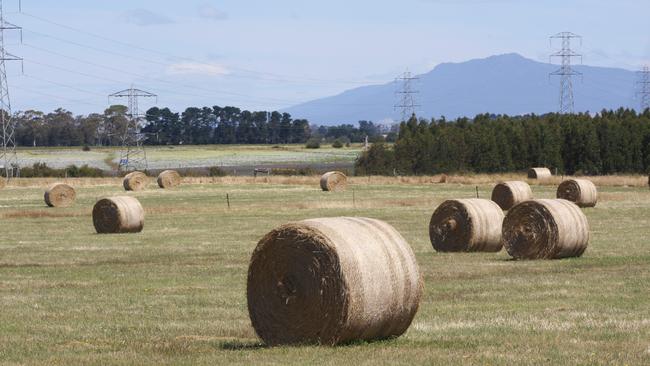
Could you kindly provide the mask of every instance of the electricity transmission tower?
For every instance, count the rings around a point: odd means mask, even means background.
[[[395,110],[401,110],[401,121],[408,121],[416,112],[420,105],[416,103],[415,95],[420,92],[414,88],[414,83],[418,81],[419,77],[415,77],[408,71],[407,71],[396,79],[396,82],[401,83],[401,87],[395,92],[398,97],[398,103],[394,106]]]
[[[570,32],[562,32],[550,37],[550,42],[552,47],[554,40],[561,40],[562,49],[550,55],[551,63],[554,58],[561,58],[561,68],[550,74],[550,76],[560,76],[560,88],[559,111],[560,114],[574,113],[574,98],[572,77],[582,75],[572,67],[572,58],[580,58],[582,63],[582,55],[572,50],[571,43],[573,39],[579,39],[582,43],[582,37]]]
[[[144,170],[148,169],[146,154],[143,143],[146,138],[141,132],[141,121],[143,117],[139,112],[139,98],[156,98],[157,104],[157,96],[155,94],[131,87],[131,88],[114,93],[109,96],[109,103],[111,98],[128,98],[128,103],[127,122],[122,137],[122,147],[118,169],[119,171]]]
[[[640,112],[642,112],[649,108],[650,108],[650,66],[645,65],[639,73],[638,71],[639,79],[637,83],[639,89],[637,93],[640,97],[640,105],[641,107]]]
[[[14,169],[18,167],[18,163],[15,148],[16,148],[15,139],[15,123],[12,119],[12,115],[8,84],[6,74],[6,61],[22,61],[22,59],[11,54],[5,48],[5,30],[20,30],[22,39],[22,29],[19,27],[6,21],[4,17],[3,4],[2,0],[0,0],[0,116],[2,148],[0,152],[0,164],[3,164],[4,174],[7,180],[11,179],[14,175]]]

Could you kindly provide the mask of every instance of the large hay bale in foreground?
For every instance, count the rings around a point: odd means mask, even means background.
[[[551,171],[547,168],[531,168],[528,172],[528,178],[531,179],[536,179],[540,180],[547,179],[552,177],[552,175]]]
[[[516,259],[556,259],[581,256],[587,248],[589,240],[589,225],[586,217],[579,207],[573,203],[565,200],[538,199],[525,202],[516,206],[509,211],[503,223],[503,242],[509,254]]]
[[[94,226],[97,232],[101,234],[118,233],[136,233],[142,231],[144,224],[144,209],[140,203],[136,198],[127,196],[120,196],[101,199],[95,205],[92,213]]]
[[[594,183],[586,179],[569,179],[561,183],[558,188],[556,197],[560,199],[564,199],[572,202],[576,204],[580,207],[596,207],[598,197],[597,189]]]
[[[270,232],[259,242],[250,262],[247,285],[248,308],[253,327],[262,340],[268,345],[297,344],[321,344],[332,345],[358,340],[384,339],[401,335],[406,331],[417,311],[423,290],[422,280],[414,254],[406,241],[393,227],[382,221],[365,218],[325,218],[307,220],[282,226]]]
[[[126,191],[139,191],[143,190],[146,186],[148,182],[148,178],[146,174],[138,171],[134,171],[126,175],[123,180],[123,186]]]
[[[47,188],[44,194],[44,199],[46,204],[50,207],[69,207],[73,205],[76,199],[76,193],[73,187],[69,185],[62,183],[54,183]]]
[[[165,189],[174,188],[180,185],[182,179],[180,175],[177,171],[173,170],[165,170],[158,175],[157,182],[159,187]]]
[[[436,209],[431,218],[429,226],[429,233],[431,242],[435,250],[441,252],[497,252],[502,249],[501,236],[501,230],[504,214],[500,207],[493,201],[484,199],[460,199],[445,201]]]
[[[508,210],[518,204],[533,198],[533,193],[528,183],[521,181],[505,181],[507,182],[502,182],[496,185],[492,192],[491,199],[496,203],[504,210]]]
[[[320,185],[323,191],[344,191],[347,187],[347,177],[344,173],[335,171],[325,173],[322,177],[321,176]]]

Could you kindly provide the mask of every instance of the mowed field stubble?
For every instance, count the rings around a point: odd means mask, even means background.
[[[157,190],[153,178],[146,191],[125,193],[119,179],[69,180],[77,189],[77,202],[72,208],[45,208],[42,195],[48,181],[24,179],[0,191],[0,363],[5,365],[34,364],[134,365],[145,364],[203,365],[228,364],[404,364],[601,364],[650,365],[650,192],[647,187],[599,186],[600,198],[596,208],[584,210],[591,225],[591,242],[583,258],[547,261],[511,261],[504,251],[497,254],[436,254],[429,241],[428,224],[434,209],[446,199],[476,197],[476,185],[459,183],[433,184],[436,179],[354,178],[345,192],[321,192],[317,177],[262,179],[228,177],[206,181],[189,179],[176,190]],[[362,216],[380,219],[394,226],[412,246],[426,285],[418,313],[407,333],[398,339],[333,347],[263,347],[251,327],[246,302],[246,276],[251,253],[262,236],[279,225],[295,220],[337,216]],[[95,235],[91,215],[92,206],[101,196],[136,195],[146,210],[145,230],[140,234]],[[481,198],[488,198],[498,177],[476,178]],[[555,198],[555,185],[531,186],[537,198]]]

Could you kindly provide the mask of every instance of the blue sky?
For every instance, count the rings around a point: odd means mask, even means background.
[[[189,106],[235,105],[251,109],[279,109],[369,83],[387,83],[407,69],[417,73],[427,72],[441,62],[455,62],[504,53],[515,52],[546,63],[551,52],[548,36],[567,29],[584,37],[581,50],[585,64],[635,69],[650,61],[650,27],[645,19],[650,11],[649,0],[589,1],[553,0],[543,1],[485,0],[307,1],[289,0],[151,1],[23,0],[23,13],[18,13],[17,1],[4,0],[7,21],[24,27],[22,45],[16,32],[10,31],[6,34],[8,51],[25,59],[23,75],[19,62],[10,62],[7,67],[14,110],[36,109],[50,111],[60,106],[77,114],[102,111],[108,104],[107,95],[132,85],[159,94],[158,104],[179,111]],[[143,103],[143,110],[153,104]]]

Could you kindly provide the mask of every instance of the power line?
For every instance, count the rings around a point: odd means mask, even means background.
[[[135,73],[84,60],[57,52],[32,45],[25,45],[43,52],[53,54],[104,69],[129,75],[144,79],[165,83],[175,87],[180,86],[186,88],[213,93],[233,96],[246,102],[279,103],[293,105],[301,102],[292,100],[267,97],[256,97],[239,93],[220,91],[195,86],[186,84],[181,84],[162,79]],[[183,60],[187,60],[205,65],[211,65],[209,64],[186,57],[180,57],[156,50],[151,49],[120,41],[55,22],[31,14],[21,13],[24,15],[64,28],[100,39],[105,40],[128,47],[168,57],[172,57]],[[91,46],[78,42],[72,41],[59,37],[34,31],[28,30],[29,32],[61,42],[103,53],[164,66],[168,66],[168,64],[147,58],[137,57],[132,55],[108,50],[95,46]],[[291,80],[282,75],[255,71],[242,68],[233,68],[245,72],[269,76],[277,79],[270,79],[266,76],[264,80],[286,82]],[[205,95],[201,95],[179,92],[176,90],[168,90],[166,94],[174,95],[173,94],[190,96],[195,97],[205,97]],[[311,78],[302,78],[301,81],[330,82],[349,82],[347,81],[327,80]],[[350,82],[351,83],[366,84],[373,83],[368,81]],[[258,77],[252,77],[252,79],[263,80]],[[76,72],[75,73],[88,76],[90,75]],[[41,64],[48,67],[52,67],[52,65]],[[114,80],[108,80],[111,82],[118,82]],[[32,60],[31,62],[38,63]],[[98,79],[95,75],[94,78]]]
[[[572,68],[572,58],[580,58],[582,62],[582,55],[575,52],[571,49],[571,43],[572,39],[578,39],[582,40],[582,37],[570,32],[562,32],[550,37],[551,46],[556,39],[561,40],[562,48],[550,56],[551,63],[554,58],[561,58],[561,68],[551,73],[550,76],[560,76],[560,82],[559,114],[574,113],[575,108],[572,77],[583,74]]]
[[[5,61],[21,61],[21,58],[13,55],[5,50],[4,34],[5,30],[20,30],[21,28],[6,21],[4,17],[4,9],[2,0],[0,0],[0,119],[2,139],[2,151],[0,151],[0,160],[4,165],[5,176],[7,180],[11,179],[14,175],[14,168],[18,166],[18,161],[16,153],[15,132],[15,122],[12,118],[11,106]]]
[[[239,93],[228,92],[199,87],[192,85],[178,83],[146,75],[140,74],[85,60],[65,54],[29,44],[25,44],[25,46],[44,52],[66,58],[78,62],[119,73],[168,84],[175,87],[180,86],[180,87],[213,93],[234,96],[243,101],[296,104],[301,102],[292,100],[265,97],[261,98],[251,96]],[[167,64],[149,59],[145,59],[136,57],[122,53],[110,51],[94,46],[89,46],[79,42],[71,41],[59,37],[28,30],[28,32],[52,39],[88,49],[113,55],[166,66]],[[108,38],[57,23],[49,21],[43,18],[32,16],[56,25],[82,33],[131,47],[136,48],[163,55],[170,55],[166,53],[144,48]],[[119,81],[63,68],[32,60],[27,61],[59,70],[114,83],[124,83],[124,81]],[[176,89],[172,90],[157,89],[171,95],[183,95],[193,97],[205,97],[205,94],[192,94],[184,92],[180,92]],[[62,86],[80,91],[79,89],[71,86],[60,83]],[[181,58],[184,59],[195,61],[189,58]],[[89,94],[98,94],[93,92],[89,92]],[[50,83],[55,83],[50,81],[44,81]]]
[[[28,63],[32,63],[41,66],[68,73],[74,74],[101,81],[113,83],[118,84],[123,84],[126,82],[123,80],[119,80],[113,79],[69,69],[62,67],[41,62],[30,59],[23,60]],[[174,95],[179,95],[191,97],[195,98],[198,97],[205,97],[205,95],[195,94],[185,92],[181,92],[177,90],[165,89],[157,87],[156,89],[159,91]],[[60,85],[69,88],[75,89],[79,91],[83,91],[75,87],[69,85],[58,83]],[[104,99],[106,94],[98,94],[98,93],[85,90],[86,93],[96,95],[101,95]],[[41,79],[41,81],[52,83],[56,83],[51,81]],[[33,75],[31,78],[36,79]],[[24,76],[31,77],[26,75]]]
[[[84,89],[73,86],[66,84],[53,81],[41,78],[26,74],[24,74],[25,77],[43,82],[62,87],[66,88],[80,92],[104,97],[104,95],[99,93]]]
[[[259,80],[282,82],[332,84],[354,84],[359,85],[378,84],[377,82],[369,81],[340,80],[334,79],[325,79],[301,76],[282,75],[282,74],[258,71],[240,67],[236,67],[229,65],[228,68],[233,70],[256,75],[261,75],[257,77],[241,75],[228,75],[231,77]],[[31,14],[26,13],[22,13],[23,15],[75,32],[123,46],[161,56],[188,61],[201,65],[205,65],[212,66],[212,64],[184,56],[180,57],[176,55],[114,39],[67,25],[55,22],[51,20]],[[152,60],[115,52],[103,50],[94,46],[90,46],[77,42],[65,40],[65,39],[33,31],[28,31],[36,34],[63,42],[90,49],[101,52],[109,53],[120,56],[151,63],[168,66],[168,64]]]
[[[72,60],[76,62],[85,64],[99,68],[122,74],[167,84],[174,86],[180,86],[185,88],[198,90],[208,92],[215,94],[220,94],[243,98],[248,101],[259,102],[264,99],[268,102],[275,103],[284,103],[293,104],[298,102],[275,98],[256,98],[245,94],[215,90],[192,85],[174,82],[167,80],[142,74],[136,73],[86,60],[59,52],[36,46],[29,44],[25,44],[25,46],[47,53]]]
[[[639,89],[637,93],[640,97],[640,111],[642,112],[650,108],[650,66],[647,65],[642,68],[642,70],[637,72],[638,74],[638,79],[637,84]]]
[[[34,34],[43,37],[51,39],[68,44],[82,48],[91,50],[111,55],[149,63],[156,64],[162,66],[169,66],[169,64],[167,63],[157,61],[133,56],[128,54],[117,52],[112,51],[97,47],[88,45],[74,41],[67,40],[63,38],[27,29],[25,29],[25,32]]]
[[[29,64],[33,64],[63,72],[73,74],[100,81],[107,82],[114,84],[124,84],[126,80],[119,80],[100,76],[66,68],[34,60],[29,58],[25,58],[24,61]],[[105,95],[66,84],[36,77],[31,75],[24,75],[25,77],[41,81],[47,83],[64,87],[82,92],[91,95],[95,95],[105,97]],[[205,97],[205,94],[198,94],[179,91],[178,89],[169,89],[157,87],[156,90],[170,95],[176,95],[194,98],[201,98]],[[315,101],[311,103],[323,103],[334,106],[380,106],[383,104],[379,102],[373,103],[341,103],[331,104],[324,101]],[[59,97],[54,97],[58,99],[75,102],[78,100]],[[104,105],[99,103],[92,104],[86,103],[88,105]],[[52,96],[41,92],[40,95]],[[22,90],[29,90],[25,88],[19,88]]]
[[[97,103],[93,103],[87,100],[74,99],[63,97],[56,95],[47,93],[37,90],[33,90],[33,89],[15,85],[11,88],[22,90],[27,92],[44,96],[54,100],[54,99],[59,100],[66,101],[78,104],[83,104],[95,107],[100,106],[104,107],[104,104]]]
[[[415,95],[420,93],[418,90],[414,89],[414,82],[420,81],[418,77],[414,77],[411,72],[407,71],[395,80],[400,84],[400,89],[395,92],[398,97],[398,103],[393,107],[397,110],[401,110],[401,121],[408,121],[411,117],[415,115],[417,108],[421,107],[415,100]]]

